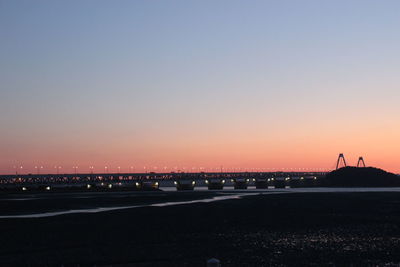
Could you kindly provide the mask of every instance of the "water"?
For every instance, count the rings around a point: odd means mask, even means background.
[[[172,202],[165,202],[153,204],[141,205],[135,205],[115,207],[108,207],[106,208],[102,207],[86,209],[78,209],[63,211],[51,212],[47,212],[31,214],[12,215],[8,215],[0,216],[0,219],[31,218],[38,218],[51,217],[69,214],[88,213],[95,213],[113,211],[120,210],[137,208],[146,207],[164,207],[176,205],[181,205],[199,203],[207,203],[225,200],[232,199],[238,199],[244,196],[248,196],[255,195],[255,193],[245,193],[241,194],[234,194],[219,196],[215,196],[215,197],[197,200],[182,201]]]
[[[158,208],[177,205],[188,205],[198,203],[207,203],[226,200],[239,199],[249,196],[291,193],[337,193],[341,192],[345,193],[362,192],[400,192],[400,188],[297,188],[275,189],[257,189],[250,187],[246,190],[233,190],[233,187],[225,187],[224,190],[216,190],[217,196],[194,200],[180,201],[172,202],[174,201],[169,201],[152,204],[134,205],[107,207],[96,207],[85,209],[74,209],[62,211],[58,211],[35,213],[12,215],[4,215],[0,216],[0,219],[13,219],[17,218],[21,219],[32,218],[38,218],[51,217],[70,214],[89,213],[96,213],[146,207],[160,207]],[[8,200],[25,201],[41,199],[44,199],[43,195],[39,198],[35,198],[33,194],[31,198],[2,199],[3,201]],[[207,187],[197,187],[195,191],[204,191],[208,190]],[[177,191],[173,186],[166,191]],[[92,196],[79,196],[77,197],[88,198]],[[108,195],[113,197],[110,193],[104,195]]]

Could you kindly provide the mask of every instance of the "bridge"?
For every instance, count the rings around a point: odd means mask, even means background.
[[[64,188],[70,187],[105,188],[110,189],[114,187],[139,189],[146,185],[150,184],[150,188],[159,188],[160,185],[165,186],[169,186],[174,185],[178,188],[189,188],[193,189],[194,185],[205,185],[209,187],[222,188],[224,184],[233,185],[236,189],[241,188],[247,188],[248,185],[254,185],[261,188],[267,188],[270,186],[281,188],[287,186],[322,185],[319,181],[326,176],[327,172],[317,171],[301,171],[245,172],[224,172],[219,172],[162,172],[158,173],[154,172],[140,173],[133,172],[127,173],[99,173],[51,174],[12,174],[0,175],[0,189],[15,188],[25,188],[25,191],[29,187],[33,188],[42,187],[47,188],[64,186]],[[347,165],[343,153],[340,153],[336,163],[336,170],[341,166],[346,167]],[[363,157],[359,157],[357,167],[366,167]],[[184,181],[190,181],[189,184]]]
[[[250,181],[274,179],[279,180],[291,178],[296,179],[303,177],[324,177],[327,172],[216,172],[184,173],[152,173],[103,173],[63,174],[26,174],[22,175],[18,174],[0,175],[0,185],[8,187],[30,185],[47,185],[49,186],[60,185],[93,184],[100,183],[125,185],[134,184],[138,182],[149,181],[165,184],[170,184],[177,181],[190,180],[198,184],[203,183],[204,185],[207,180],[223,180],[229,181],[243,179]]]

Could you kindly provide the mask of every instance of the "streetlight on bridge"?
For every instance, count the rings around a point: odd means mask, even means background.
[[[56,173],[58,176],[59,172],[60,168],[61,170],[61,166],[57,166],[53,167],[56,169]]]
[[[37,172],[37,174],[40,174],[40,170],[43,169],[43,166],[35,166],[35,168]]]
[[[23,166],[22,165],[20,166],[14,166],[16,176],[17,174],[18,176],[18,170],[21,170],[22,173]]]

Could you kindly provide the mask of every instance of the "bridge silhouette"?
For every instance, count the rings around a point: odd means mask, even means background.
[[[346,162],[346,160],[343,153],[340,153],[337,160],[336,166],[336,170],[342,167],[346,167],[348,166]],[[358,168],[363,167],[365,168],[366,166],[364,159],[362,156],[360,156],[357,162],[357,165],[356,165]]]
[[[234,178],[245,178],[252,179],[259,178],[292,177],[323,176],[328,172],[278,172],[219,172],[177,173],[157,173],[153,172],[147,173],[110,173],[62,174],[16,174],[0,175],[0,184],[19,183],[69,183],[98,181],[101,182],[130,181],[141,180],[173,180],[186,179],[203,180],[213,178],[229,179]]]
[[[48,190],[55,186],[66,186],[85,187],[88,189],[95,187],[113,188],[134,186],[141,187],[146,183],[150,183],[151,187],[170,186],[174,183],[176,187],[187,188],[188,186],[184,185],[184,181],[190,181],[190,185],[202,185],[212,187],[213,181],[216,183],[216,187],[219,188],[225,184],[245,189],[249,185],[263,186],[265,188],[272,186],[280,188],[287,186],[296,186],[299,184],[305,184],[307,180],[309,185],[316,185],[317,181],[328,173],[324,171],[287,171],[225,172],[219,172],[160,172],[138,173],[134,172],[122,173],[103,173],[47,174],[10,174],[0,175],[0,188],[9,188],[22,187],[25,191],[29,186],[42,187]],[[336,163],[336,169],[348,166],[343,153],[340,153]],[[359,157],[357,167],[366,167],[363,157]]]

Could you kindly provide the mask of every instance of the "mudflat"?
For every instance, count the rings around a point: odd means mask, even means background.
[[[7,195],[0,196],[0,216],[50,212],[101,207],[142,206],[140,207],[93,213],[75,213],[49,217],[0,219],[1,238],[0,247],[0,263],[9,266],[59,266],[63,265],[98,266],[106,265],[121,266],[204,266],[207,259],[215,257],[221,260],[222,266],[340,266],[394,265],[400,263],[400,192],[318,193],[261,194],[245,195],[240,198],[213,202],[196,202],[189,204],[160,207],[147,205],[157,203],[194,201],[232,194],[239,194],[243,192],[207,192],[176,192],[75,194]]]

